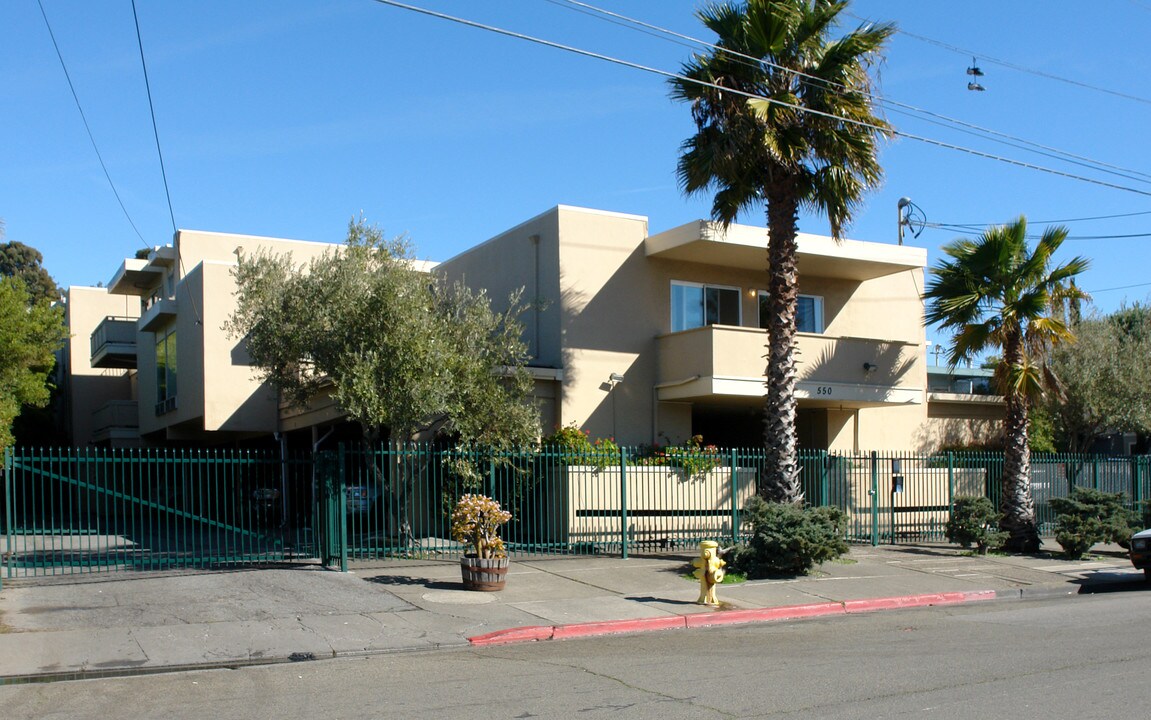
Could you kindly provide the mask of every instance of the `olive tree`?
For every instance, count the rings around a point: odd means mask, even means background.
[[[358,219],[350,223],[346,244],[298,266],[290,254],[259,253],[240,257],[235,273],[238,305],[227,326],[233,336],[245,338],[253,366],[291,401],[305,406],[328,384],[338,406],[362,428],[365,440],[409,441],[430,435],[449,435],[468,445],[503,446],[531,441],[538,431],[538,414],[525,400],[532,383],[524,368],[528,356],[518,318],[522,308],[514,297],[505,312],[494,312],[486,294],[418,270],[409,245],[403,238],[385,239],[380,230]]]

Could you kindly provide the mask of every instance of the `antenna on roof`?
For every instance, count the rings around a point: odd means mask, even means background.
[[[925,213],[907,197],[901,197],[898,202],[898,244],[903,245],[904,227],[910,228],[913,233],[913,238],[918,238],[925,226],[926,218]]]

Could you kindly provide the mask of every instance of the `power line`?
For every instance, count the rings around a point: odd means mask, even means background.
[[[973,237],[978,236],[987,227],[1004,224],[998,222],[994,223],[961,225],[949,223],[926,222],[924,226],[936,229],[947,230],[964,236]],[[1131,239],[1151,237],[1151,232],[1146,233],[1117,234],[1103,235],[1067,235],[1066,240],[1112,240]],[[1029,221],[1028,225],[1055,223],[1055,221]],[[1040,239],[1041,234],[1030,233],[1026,235],[1026,239]]]
[[[1123,290],[1139,287],[1151,286],[1151,281],[1146,283],[1140,283],[1129,285],[1086,291],[1087,292],[1092,295],[1104,292]]]
[[[136,0],[132,0],[133,17],[135,25],[141,64],[143,72],[148,103],[154,134],[155,141],[173,232],[174,235],[177,230],[168,182],[163,157],[153,102],[147,70],[136,6]]]
[[[1043,71],[1023,66],[1013,62],[995,58],[982,53],[958,47],[948,43],[901,29],[896,29],[898,33],[948,50],[966,56],[974,56],[979,58],[981,62],[987,62],[1022,72],[1080,87],[1146,104],[1151,104],[1151,99],[1128,93],[1086,83]],[[849,12],[844,13],[849,16],[865,22],[871,22]]]
[[[157,151],[172,227],[174,243],[178,233],[163,157],[154,107],[147,71],[141,33],[136,8],[136,0],[132,0],[133,16],[135,23],[140,58],[144,76],[145,84]],[[202,319],[193,294],[190,289],[186,288],[196,326],[202,324]],[[182,276],[186,278],[187,273],[180,250],[177,246],[176,253]]]
[[[866,92],[866,96],[881,106],[906,110],[926,117],[927,121],[945,127],[949,124],[957,126],[961,132],[977,136],[981,133],[1004,139],[984,138],[1021,149],[1140,182],[1151,181],[1151,174],[1102,162],[974,124],[925,109]],[[759,58],[745,55],[709,42],[576,0],[547,0],[553,4],[624,26],[632,25],[642,29],[645,34],[670,36],[677,45],[692,47],[704,47],[738,60],[749,67],[765,66],[833,88],[848,90],[846,86]],[[940,123],[927,118],[936,118]]]
[[[1151,191],[1142,190],[1026,162],[890,128],[882,128],[873,124],[820,111],[781,101],[704,82],[666,71],[575,47],[512,31],[392,0],[373,0],[379,3],[506,36],[643,71],[700,85],[785,107],[801,112],[863,127],[947,149],[954,150],[1024,168],[1101,186],[1151,197]]]
[[[44,21],[76,106],[94,151],[108,183],[125,217],[143,245],[147,247],[148,245],[126,208],[99,149],[87,119],[53,31],[45,11],[42,0],[37,0]]]
[[[1137,211],[1133,212],[1066,219],[1029,220],[1028,223],[1043,224],[1060,224],[1076,222],[1123,218],[1136,216],[1151,215],[1151,211]],[[953,226],[984,227],[992,223],[963,223],[953,222],[946,224]]]

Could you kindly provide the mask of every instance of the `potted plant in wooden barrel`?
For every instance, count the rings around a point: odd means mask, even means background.
[[[509,562],[503,542],[499,535],[499,527],[511,520],[512,514],[502,509],[498,502],[484,495],[466,494],[459,499],[451,516],[451,533],[454,540],[465,543],[465,554],[460,560],[463,583],[465,590],[488,591],[498,591],[504,589]]]

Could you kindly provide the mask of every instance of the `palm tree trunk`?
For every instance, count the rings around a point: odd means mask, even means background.
[[[1029,402],[1025,394],[1017,388],[1011,388],[1006,398],[1004,470],[1002,481],[1002,493],[1001,508],[1003,515],[1002,528],[1010,533],[1005,548],[1010,552],[1035,553],[1040,549],[1040,540],[1035,518],[1034,504],[1031,492],[1031,484],[1028,406]],[[1022,342],[1016,335],[1008,338],[1004,344],[1004,362],[1007,367],[1017,367],[1022,361]]]
[[[764,421],[765,464],[759,491],[768,500],[778,502],[796,502],[802,499],[798,464],[796,426],[797,404],[795,396],[796,380],[795,353],[796,326],[795,322],[798,290],[797,253],[797,197],[791,183],[776,183],[767,196],[768,242],[768,285],[767,356]]]

